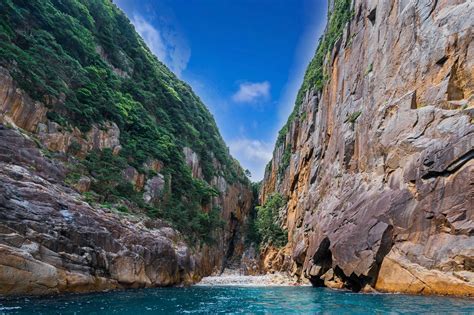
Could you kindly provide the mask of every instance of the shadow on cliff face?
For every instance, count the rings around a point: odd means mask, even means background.
[[[321,278],[321,276],[327,273],[332,267],[332,254],[330,248],[330,241],[328,237],[325,237],[321,243],[320,246],[316,252],[313,257],[313,266],[310,272],[311,273],[310,282],[315,286],[319,287],[324,286],[324,279]],[[311,275],[317,271],[317,274]]]
[[[231,213],[230,221],[229,226],[230,230],[229,235],[230,235],[226,242],[228,245],[227,249],[223,258],[224,260],[221,267],[221,273],[223,273],[226,267],[232,267],[233,262],[233,258],[238,258],[234,256],[235,252],[235,248],[237,242],[238,243],[241,238],[240,236],[239,229],[239,222],[234,213]]]
[[[372,248],[378,246],[373,263],[368,270],[366,274],[357,274],[353,271],[350,275],[346,275],[341,267],[333,259],[333,255],[331,249],[331,242],[329,237],[325,237],[321,242],[318,249],[312,259],[312,266],[310,270],[309,280],[313,286],[318,287],[346,288],[359,293],[366,286],[374,287],[384,258],[390,251],[393,245],[393,225],[388,225],[382,235],[380,240],[371,245]]]

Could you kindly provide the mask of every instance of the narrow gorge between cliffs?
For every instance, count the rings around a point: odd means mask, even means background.
[[[327,0],[327,15],[310,17],[327,21],[294,99],[291,113],[276,136],[271,155],[256,150],[257,141],[243,142],[247,152],[268,158],[262,181],[254,182],[224,140],[212,113],[171,62],[180,56],[156,53],[166,48],[177,53],[182,44],[170,29],[155,30],[136,15],[126,14],[115,0],[67,0],[17,1],[7,0],[0,2],[0,314],[113,313],[313,313],[474,313],[474,56],[474,2],[467,0]],[[276,103],[269,97],[270,82],[244,82],[231,99],[262,111],[250,97]],[[164,46],[150,48],[149,36]],[[164,42],[170,38],[177,41],[168,48]]]

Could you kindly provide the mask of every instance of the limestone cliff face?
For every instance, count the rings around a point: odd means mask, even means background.
[[[112,149],[114,154],[120,153],[120,131],[114,123],[108,123],[100,127],[94,126],[85,134],[76,129],[66,129],[47,119],[48,106],[41,102],[35,102],[17,86],[6,69],[0,68],[0,285],[0,294],[47,294],[63,292],[83,292],[110,289],[192,284],[204,276],[222,270],[229,261],[240,258],[244,249],[242,228],[252,205],[252,193],[248,186],[241,183],[229,183],[221,176],[212,179],[211,183],[219,192],[209,204],[203,205],[203,211],[208,211],[213,207],[219,207],[224,226],[223,231],[217,233],[215,245],[188,244],[183,236],[163,221],[150,219],[142,214],[125,216],[96,204],[90,204],[84,196],[80,194],[88,191],[93,178],[83,177],[74,185],[66,185],[66,178],[71,154],[80,159],[92,150]],[[148,179],[131,166],[124,170],[123,179],[132,183],[135,189],[142,192],[144,201],[151,204],[160,200],[167,184],[160,172],[164,164],[157,160],[151,160],[143,165],[144,169],[151,170],[157,174]],[[194,177],[202,178],[199,156],[190,149],[185,147],[184,154]],[[218,170],[223,167],[214,159],[213,166]],[[70,152],[72,142],[76,144],[76,152]],[[47,157],[52,153],[58,158]]]
[[[474,295],[474,160],[474,26],[474,4],[470,1],[419,1],[389,0],[371,1],[355,0],[352,4],[354,14],[332,51],[325,59],[325,69],[329,78],[321,92],[307,91],[295,120],[290,125],[284,142],[275,148],[273,159],[266,172],[261,194],[262,201],[277,190],[288,198],[287,207],[280,212],[289,236],[287,246],[281,250],[267,249],[264,260],[266,269],[285,269],[300,277],[307,277],[314,285],[369,290],[431,294]],[[285,149],[291,152],[289,167],[279,172]]]
[[[211,263],[206,265],[206,274],[218,273],[231,264],[239,261],[243,254],[245,249],[244,243],[245,237],[244,228],[253,203],[253,195],[249,187],[238,182],[234,183],[228,183],[223,176],[214,176],[211,181],[211,185],[216,188],[218,192],[218,196],[214,197],[208,205],[204,205],[204,211],[208,211],[213,207],[218,207],[222,208],[221,217],[225,224],[225,228],[220,234],[217,241],[219,245],[212,248],[205,247],[206,255]],[[192,171],[193,177],[203,179],[202,170],[199,156],[189,148],[185,147],[183,150],[186,158],[186,162]],[[214,169],[218,171],[222,169],[222,165],[213,157],[212,165]]]

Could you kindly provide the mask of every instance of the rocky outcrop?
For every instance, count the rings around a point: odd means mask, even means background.
[[[114,154],[118,154],[121,150],[120,139],[120,131],[116,124],[112,122],[107,122],[100,126],[96,125],[92,126],[91,130],[85,133],[81,132],[78,128],[72,128],[72,130],[68,130],[56,123],[48,120],[44,123],[39,123],[37,133],[40,140],[48,149],[54,152],[68,153],[80,157],[85,157],[89,151],[95,150],[112,149]]]
[[[113,150],[115,155],[121,151],[120,140],[120,131],[116,124],[111,122],[107,122],[101,125],[93,125],[91,129],[85,133],[81,132],[78,128],[68,128],[61,126],[57,123],[47,119],[48,108],[46,104],[38,101],[34,101],[23,91],[18,86],[9,73],[5,68],[0,67],[0,122],[33,133],[37,134],[38,139],[50,150],[55,152],[68,153],[82,157],[92,150],[101,150],[108,148]],[[64,100],[57,100],[53,103],[64,102]]]
[[[12,127],[0,126],[0,253],[0,294],[46,294],[62,292],[84,292],[118,288],[178,285],[195,283],[204,275],[221,272],[228,261],[244,252],[242,228],[252,205],[252,193],[243,183],[228,184],[223,178],[212,181],[221,189],[219,194],[208,207],[220,207],[222,220],[225,224],[224,230],[217,236],[217,244],[190,247],[178,233],[159,220],[151,220],[141,216],[124,216],[118,211],[89,205],[78,192],[89,191],[91,178],[81,177],[72,189],[64,184],[67,168],[63,162],[49,159],[41,153],[42,141],[33,139],[16,126]],[[153,204],[161,200],[166,183],[163,175],[159,173],[163,165],[160,161],[150,160],[142,167],[157,174],[147,179],[132,167],[125,170],[124,179],[134,183],[136,191],[143,191],[144,202]]]
[[[0,250],[0,294],[45,294],[63,292],[82,292],[118,288],[178,285],[195,283],[203,276],[222,271],[229,262],[240,258],[244,251],[243,227],[252,205],[252,193],[247,185],[239,182],[229,184],[222,176],[217,176],[209,183],[218,189],[219,195],[203,206],[203,211],[208,211],[214,207],[219,208],[225,229],[216,235],[216,245],[193,244],[192,249],[177,232],[158,219],[158,223],[143,216],[122,216],[119,212],[86,203],[80,193],[89,191],[93,178],[82,176],[70,187],[65,184],[69,157],[83,158],[92,150],[111,149],[115,155],[121,151],[119,127],[111,122],[93,126],[85,133],[76,128],[61,126],[47,118],[48,107],[40,102],[35,102],[19,88],[5,69],[0,68]],[[137,192],[142,192],[144,201],[151,205],[159,204],[165,196],[164,192],[170,184],[160,172],[164,165],[160,160],[148,160],[141,166],[147,175],[130,166],[123,170],[124,181],[129,181]],[[199,156],[189,148],[183,148],[187,163],[194,177],[203,179]],[[42,154],[40,150],[59,153],[62,161],[51,160]],[[213,166],[218,172],[222,171],[222,166],[213,158]]]
[[[183,150],[185,157],[186,164],[190,167],[192,174],[193,178],[202,178],[202,169],[200,165],[200,163],[199,156],[192,149],[188,147],[184,147]]]
[[[128,216],[124,217],[113,211],[86,203],[81,195],[62,184],[65,174],[64,166],[42,156],[35,143],[17,131],[0,125],[0,284],[0,294],[44,294],[48,293],[94,291],[117,288],[161,286],[192,283],[201,277],[200,266],[201,256],[190,249],[177,232],[162,223],[152,222],[140,217]]]
[[[144,189],[145,191],[143,196],[146,203],[153,203],[159,199],[162,195],[163,191],[164,191],[166,182],[163,175],[161,174],[156,175],[158,176],[154,176],[147,181],[145,186]]]
[[[276,190],[289,198],[283,214],[289,242],[277,255],[274,251],[264,252],[267,269],[290,270],[301,277],[307,277],[314,285],[361,290],[434,294],[474,295],[474,204],[473,200],[474,146],[474,61],[473,26],[474,5],[468,1],[369,1],[355,0],[352,5],[354,14],[330,55],[326,57],[325,70],[329,78],[321,92],[313,90],[307,92],[294,121],[289,126],[285,141],[275,148],[273,160],[266,172],[261,194],[262,201]],[[287,169],[280,170],[285,150],[292,152]]]
[[[17,126],[31,132],[36,131],[38,124],[46,119],[47,108],[40,102],[32,100],[28,95],[19,88],[7,70],[1,67],[0,68],[0,123],[5,123]]]
[[[145,184],[145,174],[139,173],[134,167],[130,166],[124,170],[122,175],[125,180],[131,183],[136,191],[140,191],[144,188]]]

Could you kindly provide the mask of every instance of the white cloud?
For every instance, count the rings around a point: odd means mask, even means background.
[[[131,21],[134,26],[136,30],[142,37],[150,49],[160,60],[164,60],[167,56],[166,47],[163,42],[162,37],[159,31],[143,18],[142,16],[135,14]]]
[[[272,149],[271,145],[255,139],[242,138],[230,142],[230,146],[231,152],[235,152],[236,156],[238,153],[249,159],[256,160],[262,160],[268,162],[272,157]]]
[[[264,100],[270,98],[270,84],[267,80],[262,82],[254,82],[256,83],[249,82],[245,82],[240,84],[239,89],[232,97],[235,102],[244,103],[251,103],[257,100],[262,99]]]
[[[160,23],[160,28],[158,29],[142,16],[135,13],[131,21],[136,29],[152,52],[157,56],[159,60],[166,64],[177,76],[181,77],[182,72],[186,69],[188,63],[191,55],[191,51],[186,42],[173,27],[165,23]]]
[[[228,142],[230,149],[231,154],[239,161],[244,169],[249,169],[252,174],[252,180],[257,181],[263,179],[266,164],[272,159],[273,145],[270,143],[263,142],[259,140],[246,138],[240,138]]]

